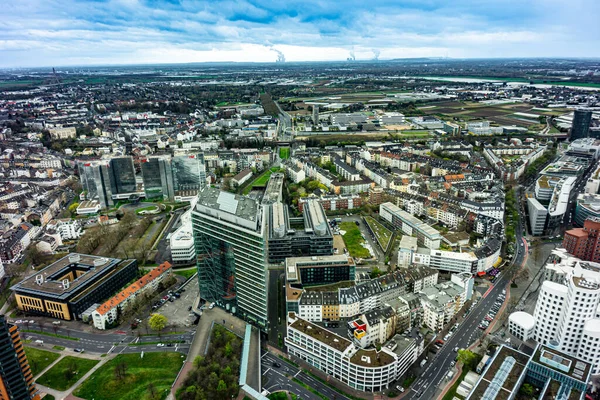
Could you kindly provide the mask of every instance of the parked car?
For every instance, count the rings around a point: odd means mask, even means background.
[[[163,343],[159,343],[158,342],[157,347],[165,347],[165,344]]]
[[[403,387],[399,385],[397,385],[396,388],[400,393],[403,393],[405,391],[404,387]]]
[[[80,353],[84,353],[84,349],[80,348],[74,348],[74,350],[73,348],[74,352]]]

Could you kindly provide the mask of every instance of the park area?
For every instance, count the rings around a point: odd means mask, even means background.
[[[365,220],[373,233],[374,233],[376,239],[383,250],[386,251],[392,236],[392,232],[378,221],[371,217],[367,216]]]
[[[259,175],[252,181],[243,188],[243,194],[247,195],[255,186],[262,187],[266,186],[272,173],[281,172],[279,168],[275,167],[268,169],[263,172]]]
[[[359,258],[370,258],[371,256],[370,251],[362,245],[366,242],[365,241],[362,236],[361,232],[357,225],[353,222],[342,222],[340,225],[340,230],[344,232],[342,236],[347,249],[352,257]]]
[[[281,147],[279,150],[279,157],[284,160],[289,159],[290,157],[290,148],[288,147]]]
[[[28,360],[33,376],[35,376],[38,374],[60,357],[60,354],[31,347],[24,346],[24,350]]]
[[[133,354],[121,354],[109,361],[92,374],[76,391],[75,395],[83,399],[108,400],[146,400],[165,399],[183,363],[184,359],[180,353],[144,353],[143,359],[138,352]]]
[[[66,356],[41,376],[36,382],[40,384],[56,390],[63,391],[67,390],[96,365],[100,361],[70,356]]]

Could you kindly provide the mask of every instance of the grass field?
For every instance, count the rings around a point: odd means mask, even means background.
[[[265,171],[259,175],[243,189],[243,194],[247,194],[251,191],[254,186],[260,186],[258,187],[266,186],[267,183],[272,173],[280,171],[278,170],[280,169],[274,167]]]
[[[388,246],[392,236],[392,232],[378,221],[371,217],[365,217],[366,222],[374,233],[378,242],[382,247],[385,252]]]
[[[157,399],[164,399],[182,365],[183,359],[180,353],[144,353],[144,359],[137,354],[121,354],[101,367],[75,391],[75,395],[84,399],[107,400],[150,400],[152,396],[150,389],[152,384]],[[122,363],[127,366],[124,378],[116,379],[115,368]]]
[[[279,157],[282,159],[289,159],[290,155],[290,148],[288,147],[283,147],[279,149]]]
[[[197,272],[196,268],[190,268],[192,269],[177,270],[173,270],[174,273],[178,275],[183,276],[186,280],[188,279]]]
[[[24,347],[24,348],[33,376],[35,376],[49,366],[49,365],[60,357],[60,354],[31,347]]]
[[[343,239],[347,248],[349,252],[352,257],[361,258],[367,258],[371,257],[369,250],[361,245],[366,241],[361,237],[361,232],[354,222],[342,222],[340,225],[340,229],[344,231]]]
[[[58,390],[63,391],[68,389],[99,362],[98,360],[92,360],[70,356],[66,356],[40,377],[36,382],[40,384]]]

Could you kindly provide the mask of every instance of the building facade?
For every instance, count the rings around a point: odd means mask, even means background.
[[[267,312],[268,305],[267,286],[267,255],[263,209],[259,202],[248,197],[235,195],[209,187],[203,187],[198,194],[198,199],[192,210],[192,224],[197,257],[198,276],[202,297],[208,301],[213,302],[264,330],[268,329]]]
[[[34,378],[29,365],[19,333],[17,326],[7,322],[4,315],[0,315],[0,399],[11,400],[39,400],[40,396],[34,382]]]

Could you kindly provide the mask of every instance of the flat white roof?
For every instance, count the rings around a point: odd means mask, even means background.
[[[527,330],[533,329],[535,325],[535,321],[534,317],[530,314],[522,311],[512,313],[509,317],[509,321],[513,322]]]

